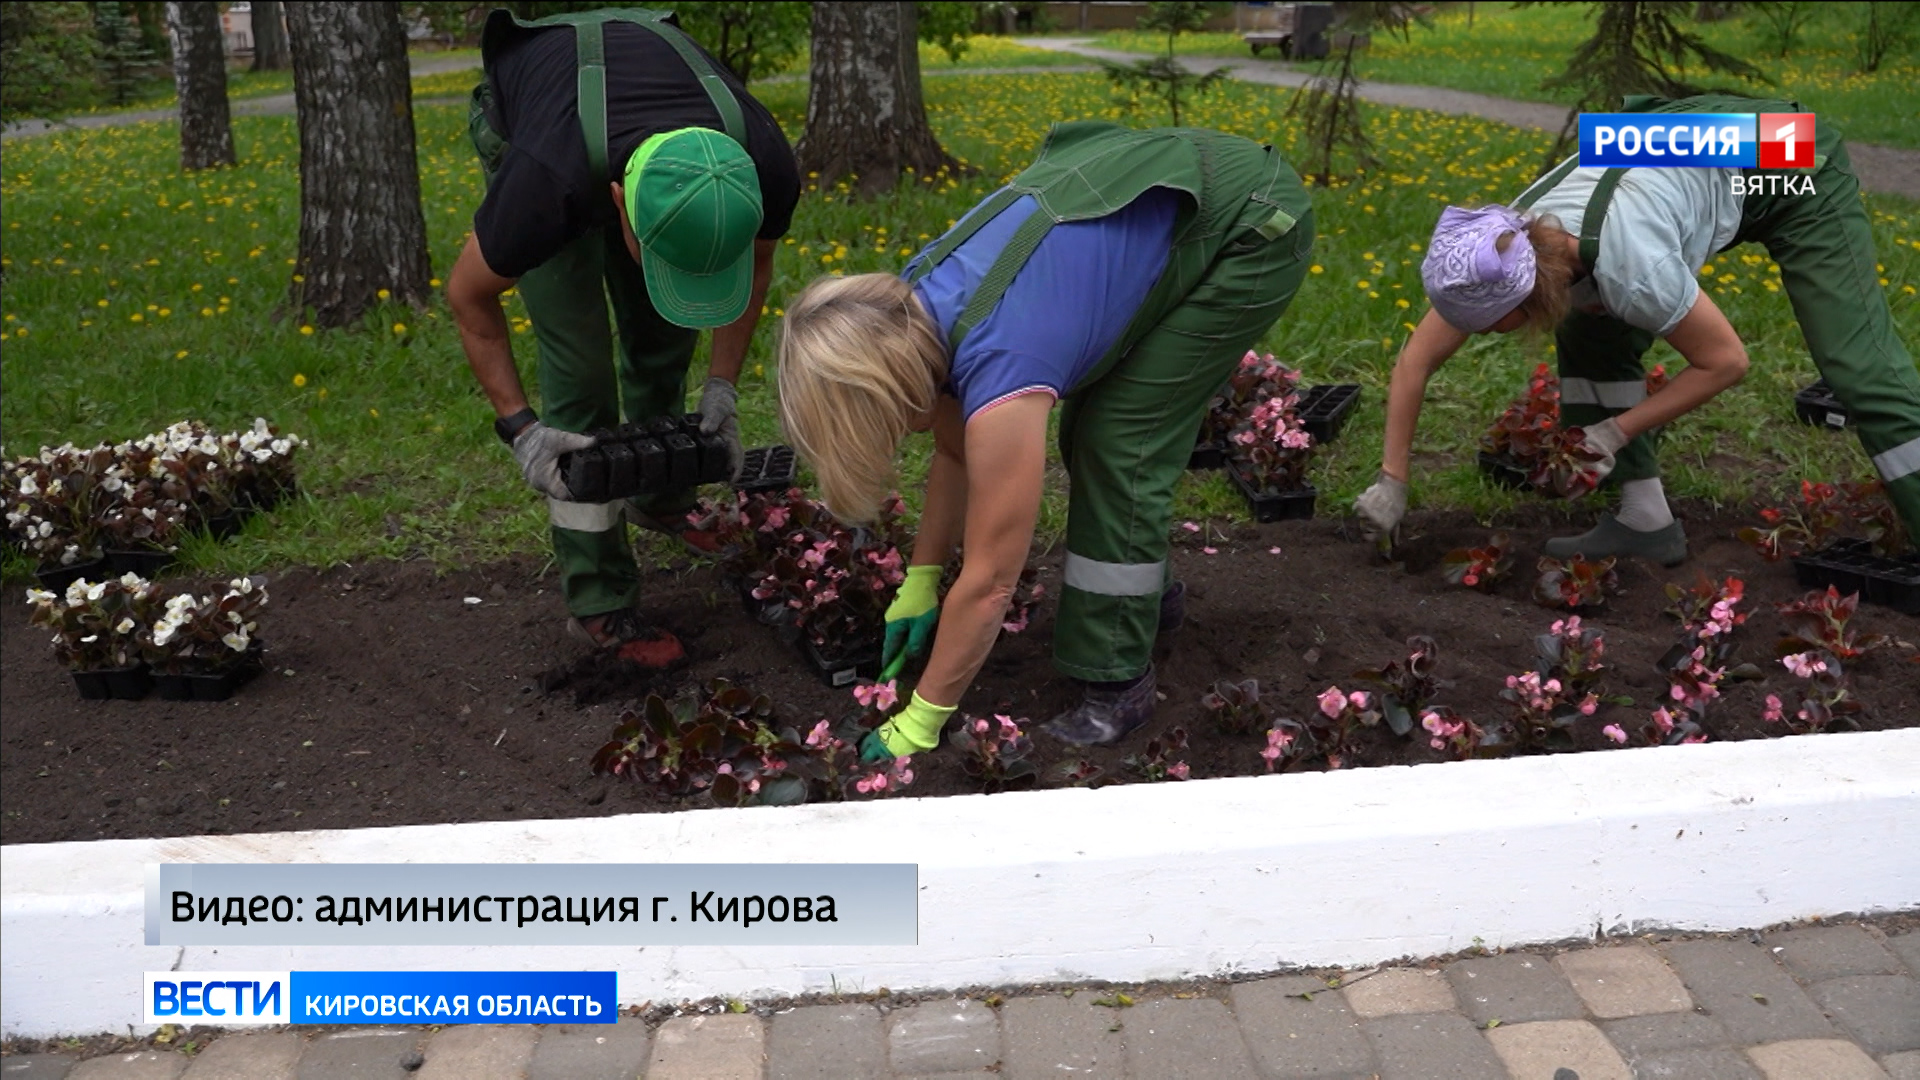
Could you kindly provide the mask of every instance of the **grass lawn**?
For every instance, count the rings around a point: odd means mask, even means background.
[[[55,134],[9,142],[0,189],[8,211],[0,236],[5,383],[0,412],[9,454],[28,453],[44,443],[130,438],[189,416],[232,427],[262,415],[313,443],[301,465],[304,498],[249,523],[247,542],[190,547],[189,562],[223,574],[292,563],[324,565],[379,557],[428,557],[449,565],[545,549],[545,512],[497,441],[445,308],[385,307],[352,331],[318,332],[280,311],[296,250],[299,192],[293,117],[237,117],[238,168],[187,176],[177,171],[177,130],[171,122]],[[1367,115],[1385,162],[1379,173],[1315,194],[1319,236],[1313,273],[1263,346],[1305,369],[1307,382],[1357,381],[1366,387],[1362,409],[1311,469],[1326,514],[1337,514],[1370,479],[1378,460],[1382,396],[1396,349],[1422,308],[1418,270],[1423,245],[1442,203],[1513,195],[1543,151],[1546,137],[1478,120],[1375,108]],[[897,270],[910,254],[1029,160],[1049,121],[1072,118],[1160,119],[1123,112],[1100,75],[1036,74],[929,79],[925,95],[939,135],[979,173],[908,183],[892,199],[858,205],[836,190],[808,194],[780,251],[768,315],[818,273]],[[1765,253],[1748,247],[1717,260],[1703,277],[1748,343],[1755,365],[1746,383],[1670,430],[1665,457],[1673,493],[1736,503],[1799,478],[1864,478],[1870,469],[1854,438],[1795,425],[1790,396],[1814,371]],[[1473,441],[1540,358],[1522,340],[1478,339],[1437,378],[1418,444],[1417,503],[1492,511],[1517,499],[1483,483],[1472,468]],[[458,106],[418,109],[421,174],[434,266],[444,272],[461,243],[482,190]],[[1868,200],[1895,320],[1907,342],[1920,342],[1920,217],[1914,204],[1880,196]],[[1285,94],[1236,83],[1195,107],[1191,121],[1282,143]],[[771,319],[757,337],[742,380],[741,411],[747,445],[775,441]],[[1239,517],[1243,506],[1219,475],[1193,475],[1182,486],[1182,516]],[[804,118],[804,83],[768,84],[761,95],[796,136]],[[523,373],[532,381],[532,338],[517,299],[509,298]],[[929,447],[917,440],[906,451],[905,490],[915,493]],[[1064,525],[1064,504],[1056,481],[1042,525],[1051,537]],[[1663,345],[1652,359],[1677,360]]]
[[[1774,84],[1701,75],[1700,81],[1757,95],[1793,98],[1825,120],[1838,124],[1851,140],[1920,149],[1920,52],[1911,46],[1887,60],[1876,74],[1857,74],[1853,29],[1860,3],[1830,4],[1801,32],[1791,56],[1783,60],[1762,50],[1757,16],[1749,15],[1695,27],[1711,45],[1748,60],[1770,77]],[[1574,48],[1592,32],[1588,5],[1568,3],[1517,8],[1500,4],[1478,4],[1470,30],[1464,5],[1453,4],[1427,27],[1415,26],[1406,42],[1378,33],[1359,70],[1363,78],[1385,82],[1438,86],[1525,100],[1572,104],[1572,94],[1541,90],[1541,81],[1562,71]],[[1178,50],[1185,55],[1247,56],[1248,48],[1236,33],[1191,34],[1180,41]],[[1126,30],[1099,35],[1095,44],[1129,51],[1154,52],[1164,50],[1164,36]]]

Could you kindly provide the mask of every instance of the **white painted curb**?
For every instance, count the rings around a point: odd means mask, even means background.
[[[584,819],[8,846],[0,850],[0,1028],[7,1037],[118,1031],[137,1023],[143,970],[619,969],[622,1003],[888,987],[900,990],[1088,979],[1130,981],[1320,965],[1357,965],[1464,949],[1566,940],[1639,925],[1718,931],[1807,917],[1920,908],[1920,729],[1897,731],[1084,790]],[[755,947],[547,948],[144,947],[144,865],[159,862],[861,862],[916,836],[921,888],[919,946],[858,948]]]

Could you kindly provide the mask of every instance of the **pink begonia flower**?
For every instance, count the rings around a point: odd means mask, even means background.
[[[830,724],[828,720],[822,718],[815,726],[805,740],[807,746],[815,748],[822,748],[831,740],[830,729]]]
[[[1022,612],[1017,618],[1004,620],[1002,624],[1003,630],[1008,633],[1021,633],[1027,628],[1029,621],[1029,612]]]
[[[1827,664],[1822,660],[1815,659],[1811,652],[1803,652],[1783,657],[1781,663],[1797,677],[1805,679],[1811,678],[1814,674],[1827,671]]]
[[[1328,754],[1327,759],[1330,770],[1338,770],[1343,768],[1343,760],[1341,755],[1333,754]]]
[[[1707,733],[1703,731],[1692,735],[1684,736],[1681,741],[1681,745],[1702,744],[1709,740]]]
[[[1306,449],[1312,445],[1311,436],[1302,430],[1290,430],[1281,435],[1280,442],[1283,447],[1291,449]]]
[[[1777,695],[1769,694],[1765,700],[1765,710],[1763,714],[1763,720],[1770,722],[1781,722],[1784,718],[1784,704]]]
[[[999,722],[1000,738],[1009,740],[1016,738],[1021,734],[1018,726],[1009,716],[996,714],[995,719]]]
[[[1467,572],[1462,579],[1463,584],[1470,586],[1477,585],[1479,581],[1479,576],[1472,572]]]
[[[898,702],[898,697],[895,680],[890,680],[884,683],[866,684],[854,687],[853,693],[856,699],[861,705],[882,711],[890,710]]]
[[[1603,734],[1617,744],[1623,745],[1629,740],[1626,732],[1617,724],[1609,724],[1603,728]]]
[[[1318,705],[1323,714],[1330,719],[1338,719],[1346,707],[1346,695],[1336,686],[1331,686],[1318,697]]]
[[[1267,731],[1267,747],[1260,752],[1260,756],[1269,763],[1269,767],[1289,749],[1294,740],[1294,736],[1290,731],[1276,728]]]
[[[973,721],[972,728],[976,735],[982,735],[986,734],[989,728],[988,722],[983,718],[977,718]]]
[[[1675,725],[1674,718],[1664,706],[1655,709],[1651,717],[1656,728],[1662,737],[1669,735],[1673,730]]]
[[[907,767],[910,760],[910,755],[896,758],[893,764],[893,775],[897,783],[901,786],[911,785],[914,779],[914,772]]]
[[[1280,546],[1274,546],[1269,549],[1269,554],[1275,555],[1279,555],[1283,552]]]
[[[1210,555],[1214,555],[1218,553],[1218,549],[1211,546],[1203,546],[1202,550],[1203,554]]]
[[[1367,708],[1370,701],[1369,693],[1356,691],[1351,693],[1348,698],[1354,708],[1359,710],[1363,710]]]
[[[866,777],[855,781],[855,789],[862,794],[871,791],[870,782]]]
[[[790,509],[785,506],[775,506],[768,510],[765,521],[765,527],[770,530],[776,530],[784,527],[789,519]]]
[[[1191,533],[1197,533],[1201,531],[1201,526],[1194,522],[1190,521],[1182,522],[1181,528]]]
[[[1189,779],[1190,770],[1188,764],[1184,762],[1178,762],[1168,767],[1167,771],[1170,776],[1183,781]]]
[[[1579,705],[1579,710],[1583,715],[1592,716],[1596,712],[1599,701],[1597,694],[1590,693]]]

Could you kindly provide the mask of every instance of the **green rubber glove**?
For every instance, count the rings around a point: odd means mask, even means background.
[[[909,567],[892,603],[885,613],[885,631],[880,682],[895,678],[908,659],[925,654],[929,649],[938,621],[938,587],[943,567],[928,565]]]
[[[938,745],[940,731],[957,706],[942,707],[930,704],[920,697],[916,691],[911,696],[908,706],[863,738],[860,748],[862,763],[872,763],[932,750]]]

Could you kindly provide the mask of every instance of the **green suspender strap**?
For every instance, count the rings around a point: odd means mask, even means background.
[[[1534,182],[1510,205],[1513,210],[1523,212],[1530,208],[1537,200],[1564,180],[1578,165],[1578,154],[1562,163],[1549,173]]]
[[[671,13],[635,8],[563,14],[524,23],[502,8],[491,13],[483,33],[483,62],[487,62],[516,32],[554,26],[572,26],[576,35],[578,109],[591,172],[597,185],[609,182],[604,35],[604,24],[613,20],[641,27],[669,44],[695,74],[720,117],[724,133],[745,148],[747,135],[741,107],[731,90],[686,34],[666,21]]]
[[[1597,264],[1600,234],[1605,215],[1613,194],[1626,169],[1616,166],[1605,171],[1595,186],[1583,215],[1579,246],[1579,255],[1582,263],[1590,269]],[[1528,188],[1512,205],[1513,210],[1523,212],[1530,208],[1539,198],[1563,181],[1578,165],[1578,155],[1568,159]]]
[[[1044,210],[1036,210],[1017,229],[978,285],[950,331],[948,341],[949,349],[956,351],[970,329],[989,314],[1055,222]],[[986,224],[1019,199],[1031,193],[1004,187],[978,206],[950,231],[913,266],[908,275],[909,282],[917,282]]]
[[[684,33],[656,19],[612,10],[595,18],[576,21],[579,111],[590,167],[597,187],[610,181],[608,147],[603,26],[614,18],[646,29],[671,45],[697,77],[722,121],[723,131],[744,149],[746,145],[746,130],[739,104],[729,88]]]
[[[1591,194],[1583,214],[1581,233],[1579,239],[1579,256],[1582,264],[1590,270],[1597,266],[1601,229],[1614,191],[1627,169],[1622,167],[1608,168],[1602,175]]]

